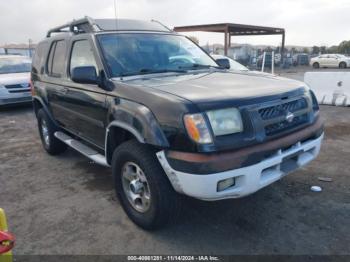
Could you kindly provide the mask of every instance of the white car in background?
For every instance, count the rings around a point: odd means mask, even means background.
[[[315,57],[310,60],[310,64],[313,68],[328,67],[345,68],[350,67],[350,58],[343,55],[337,54],[322,54],[322,55]]]
[[[31,102],[32,98],[30,90],[30,82],[31,60],[27,57],[15,55],[0,55],[0,106],[5,105]]]
[[[221,61],[222,62],[226,62],[228,59],[227,68],[228,69],[236,71],[249,71],[249,69],[241,64],[230,58],[226,56],[221,55],[211,54],[210,56],[219,64],[221,65]],[[224,63],[222,64],[223,65]]]

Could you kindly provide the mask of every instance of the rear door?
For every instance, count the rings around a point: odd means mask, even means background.
[[[67,113],[69,109],[69,105],[66,101],[66,94],[68,90],[64,83],[67,81],[66,66],[66,60],[68,44],[67,40],[63,39],[59,39],[52,42],[50,48],[46,65],[46,73],[44,78],[47,95],[49,106],[56,121],[63,127],[71,131],[75,131],[76,129],[75,119],[72,115]]]
[[[318,61],[320,65],[321,66],[327,66],[328,65],[327,60],[328,59],[326,55],[323,55],[319,56],[319,57]]]

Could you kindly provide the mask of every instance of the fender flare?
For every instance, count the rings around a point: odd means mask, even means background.
[[[37,96],[33,96],[33,109],[36,116],[35,106],[34,102],[35,104],[36,101],[41,104],[41,108],[43,108],[43,109],[52,122],[58,127],[59,126],[58,124],[52,115],[52,114],[48,108],[48,107],[42,98]]]
[[[110,111],[110,115],[109,119],[112,119],[107,126],[106,130],[105,139],[105,156],[108,163],[111,158],[112,153],[109,144],[111,138],[110,133],[110,128],[116,127],[124,130],[133,135],[140,143],[152,145],[161,148],[165,148],[169,147],[169,143],[155,116],[153,114],[150,109],[141,104],[123,99],[120,99],[118,104],[111,104]]]

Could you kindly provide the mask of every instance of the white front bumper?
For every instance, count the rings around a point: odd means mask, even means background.
[[[184,173],[173,169],[169,164],[163,150],[157,153],[158,159],[175,190],[180,193],[196,198],[204,200],[217,200],[231,198],[238,198],[249,195],[270,184],[280,179],[289,173],[305,165],[317,157],[319,153],[323,136],[322,135],[316,139],[306,141],[302,143],[299,142],[286,150],[279,150],[272,156],[256,164],[241,168],[218,173],[205,175]],[[218,193],[217,189],[218,182],[228,178],[235,178],[235,185]]]

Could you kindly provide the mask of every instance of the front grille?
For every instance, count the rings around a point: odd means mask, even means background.
[[[259,109],[258,112],[263,122],[266,136],[272,136],[295,128],[304,124],[308,122],[308,104],[307,99],[303,97],[298,99],[290,101],[273,106],[271,106]],[[288,121],[286,118],[289,113],[294,114],[294,118]]]
[[[16,93],[29,92],[30,90],[30,84],[28,83],[22,83],[24,84],[19,84],[5,85],[5,87],[8,91],[10,93]]]
[[[307,114],[303,114],[305,115],[298,116],[293,119],[293,121],[289,122],[287,120],[280,122],[268,125],[265,128],[266,135],[269,136],[275,135],[286,130],[295,128],[295,127],[299,126],[308,122],[308,116]]]
[[[286,112],[290,112],[293,113],[300,110],[307,108],[308,104],[307,105],[307,101],[304,97],[300,99],[291,101],[286,103],[260,109],[259,108],[259,113],[262,119],[265,120],[274,119],[272,118],[280,117],[286,114]]]

